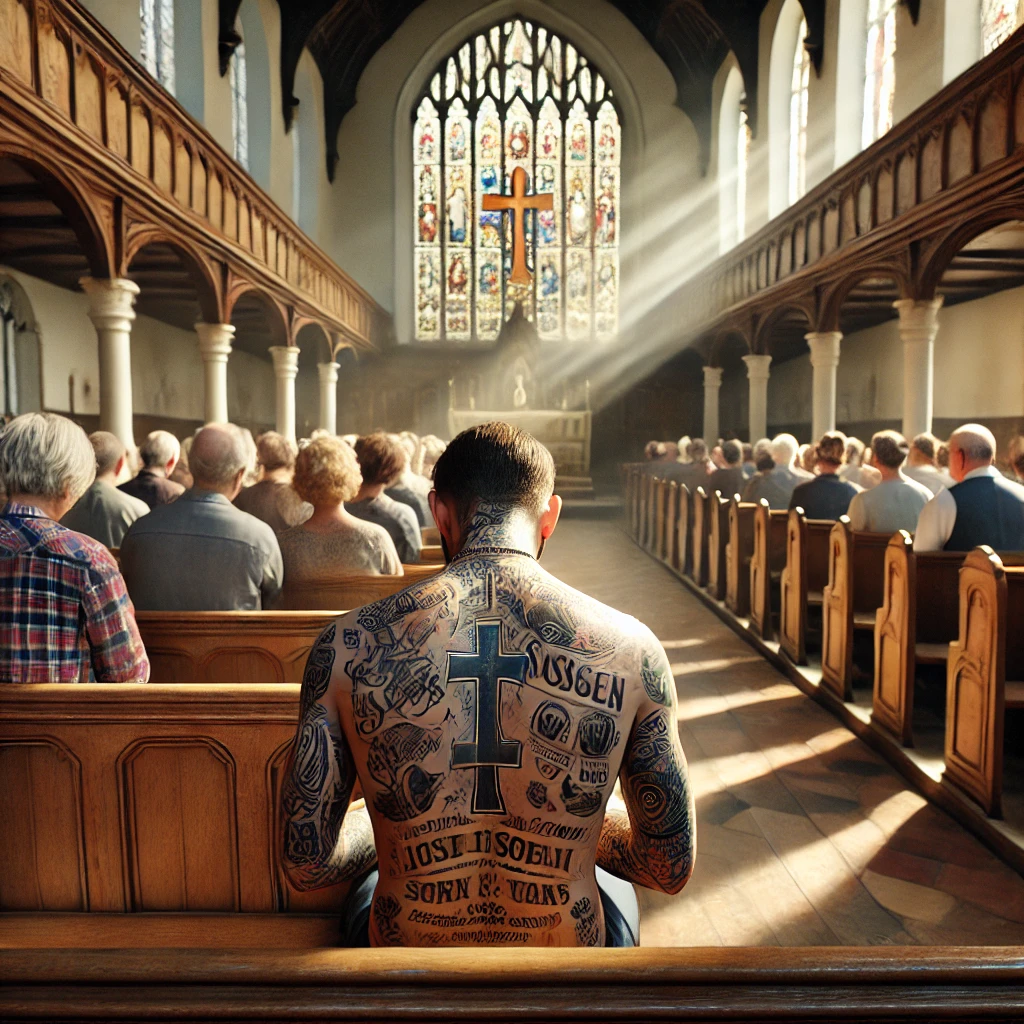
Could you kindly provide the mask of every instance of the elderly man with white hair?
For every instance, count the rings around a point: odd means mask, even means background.
[[[813,478],[811,474],[794,466],[793,462],[799,447],[797,440],[792,434],[783,433],[776,436],[770,443],[769,449],[775,467],[768,471],[760,472],[748,482],[742,493],[742,500],[746,502],[758,502],[763,499],[767,500],[772,510],[788,510],[793,492],[797,486]]]
[[[258,610],[268,607],[277,597],[283,585],[283,561],[275,533],[269,525],[232,505],[248,469],[249,455],[240,429],[230,424],[210,424],[197,432],[189,455],[195,485],[174,503],[157,507],[130,527],[121,544],[121,562],[129,592],[140,610]]]
[[[0,484],[9,497],[0,514],[0,683],[147,682],[150,668],[121,573],[109,551],[99,542],[58,523],[92,484],[96,473],[96,455],[83,430],[67,418],[51,413],[30,413],[17,417],[0,432]]]
[[[179,483],[169,478],[180,458],[181,448],[179,441],[169,431],[158,430],[149,434],[146,440],[139,450],[142,468],[135,478],[121,485],[120,490],[132,497],[142,500],[151,508],[175,501],[186,489]]]
[[[949,439],[949,470],[955,485],[940,492],[925,505],[919,516],[914,544],[915,552],[941,551],[967,552],[984,543],[1001,552],[1024,552],[1024,487],[1005,479],[995,467],[996,443],[993,434],[984,426],[971,423],[958,428]]]

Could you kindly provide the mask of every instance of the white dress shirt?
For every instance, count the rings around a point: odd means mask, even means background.
[[[913,532],[924,507],[932,498],[932,493],[924,486],[900,473],[898,477],[883,481],[871,489],[857,494],[850,503],[848,514],[853,530],[883,533],[894,533],[901,529]]]
[[[904,466],[903,472],[909,478],[923,485],[934,495],[952,485],[950,479],[937,469],[934,465],[925,464],[913,466],[909,465]]]
[[[957,511],[956,501],[948,488],[940,492],[922,509],[918,522],[914,542],[914,552],[927,552],[943,550],[955,527]],[[965,475],[965,480],[983,476],[996,477],[1001,475],[994,466],[990,465],[973,470]]]

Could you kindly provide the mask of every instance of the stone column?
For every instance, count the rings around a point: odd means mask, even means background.
[[[749,438],[751,445],[767,435],[767,390],[772,358],[770,355],[752,355],[743,356],[743,360],[747,367],[749,391]]]
[[[228,423],[227,378],[227,361],[232,349],[232,341],[236,328],[230,324],[198,322],[195,327],[199,340],[199,348],[204,370],[204,422],[209,423]]]
[[[97,331],[98,341],[100,400],[100,429],[114,433],[130,451],[134,451],[133,410],[130,342],[132,325],[135,318],[134,303],[140,289],[135,282],[125,279],[100,279],[85,277],[79,281],[89,300],[88,314]]]
[[[812,430],[811,443],[817,441],[825,432],[834,430],[836,422],[836,373],[839,362],[842,332],[810,332],[805,337],[810,348],[810,360],[813,370]]]
[[[719,394],[722,381],[723,368],[704,366],[704,403],[703,436],[709,447],[715,446],[719,435]]]
[[[319,426],[330,434],[335,435],[337,431],[337,386],[339,378],[339,362],[318,363],[318,370],[320,386],[320,403]]]
[[[295,382],[298,368],[299,348],[292,346],[274,346],[269,349],[273,359],[276,382],[275,391],[276,430],[285,437],[294,441],[296,436]]]
[[[903,433],[909,439],[923,432],[930,432],[932,428],[934,401],[934,343],[938,328],[938,314],[943,302],[942,296],[931,300],[904,299],[893,303],[900,317],[900,334],[903,345]]]

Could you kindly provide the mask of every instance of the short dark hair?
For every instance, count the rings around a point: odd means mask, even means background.
[[[915,436],[911,442],[912,446],[928,459],[934,461],[936,456],[937,440],[933,434],[926,432]]]
[[[754,447],[749,443],[742,443],[742,457],[744,462],[749,462],[754,460]]]
[[[469,428],[458,435],[439,458],[434,469],[434,488],[439,495],[454,500],[462,526],[467,524],[479,502],[522,507],[534,516],[539,516],[554,489],[555,467],[549,450],[528,433],[505,422],[494,421]]]
[[[706,460],[708,453],[707,445],[703,438],[695,438],[690,441],[688,448],[688,455],[694,461]]]
[[[722,446],[722,451],[725,461],[731,466],[739,464],[743,455],[743,449],[741,444],[735,440],[726,440]]]
[[[354,445],[364,483],[371,486],[379,484],[390,485],[401,474],[408,455],[398,440],[382,432],[377,432],[359,437]]]
[[[258,462],[267,472],[279,469],[293,469],[296,461],[297,447],[294,442],[275,431],[267,431],[260,436],[256,443]]]
[[[88,436],[95,455],[97,476],[101,476],[115,469],[119,460],[126,454],[125,446],[117,436],[110,432],[98,430]]]
[[[822,435],[815,448],[815,456],[817,461],[839,466],[844,464],[846,452],[847,437],[839,431],[829,431]]]
[[[897,469],[902,466],[909,452],[910,447],[905,437],[895,430],[885,430],[875,433],[871,440],[871,448],[874,460],[879,464],[890,469]]]

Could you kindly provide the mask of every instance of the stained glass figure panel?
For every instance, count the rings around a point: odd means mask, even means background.
[[[612,92],[604,78],[573,45],[527,19],[511,18],[461,44],[438,68],[420,102],[413,127],[416,279],[416,338],[423,341],[493,341],[518,302],[544,340],[609,340],[617,334],[621,187],[621,126]],[[511,285],[513,222],[511,213],[482,209],[483,195],[511,191],[512,172],[519,167],[527,173],[527,194],[552,194],[553,211],[527,211],[524,217],[527,259],[534,280],[527,287]]]
[[[982,53],[986,56],[1004,42],[1016,29],[1020,22],[1020,0],[982,0]]]
[[[897,0],[869,0],[868,15],[863,119],[862,126],[862,145],[866,148],[892,128],[895,88],[896,18]]]
[[[806,166],[810,57],[804,44],[807,34],[807,21],[802,21],[799,29],[793,67],[791,88],[789,137],[790,141],[789,162],[789,203],[795,203],[806,191]]]
[[[140,57],[143,64],[153,77],[169,92],[175,93],[174,33],[174,7],[173,0],[140,0],[140,18],[141,36]]]

